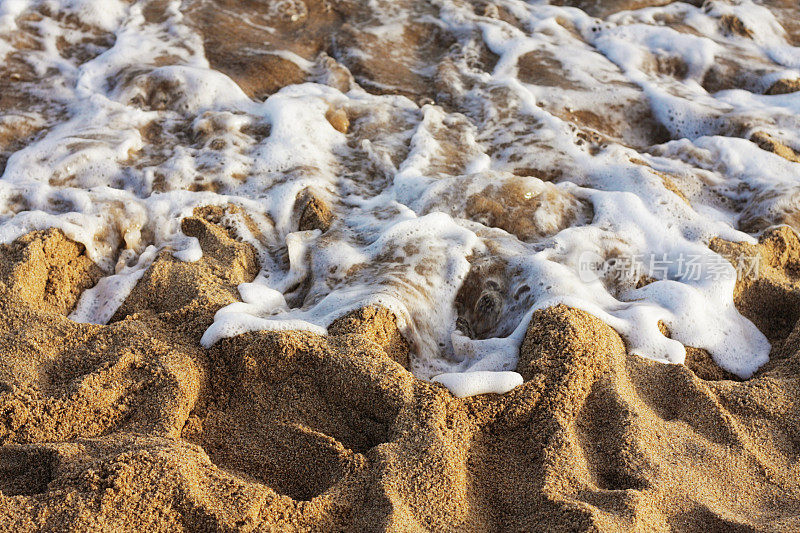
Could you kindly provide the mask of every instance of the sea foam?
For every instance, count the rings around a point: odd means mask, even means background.
[[[737,270],[708,247],[713,237],[754,243],[758,232],[798,211],[799,165],[760,148],[748,138],[758,129],[791,146],[800,146],[800,93],[771,96],[757,94],[779,78],[800,77],[800,51],[789,44],[769,10],[746,1],[704,9],[680,3],[617,14],[602,22],[577,9],[510,0],[502,3],[517,26],[456,1],[439,2],[436,22],[462,52],[448,64],[454,73],[449,102],[423,101],[355,86],[346,91],[312,82],[287,86],[262,100],[249,97],[231,78],[209,65],[201,38],[176,1],[168,5],[165,18],[149,20],[139,3],[84,1],[47,4],[81,22],[74,28],[55,15],[20,23],[38,2],[3,2],[0,11],[0,56],[22,54],[40,78],[23,89],[48,104],[25,114],[5,111],[1,128],[19,127],[20,121],[38,132],[9,156],[0,183],[0,240],[8,242],[31,230],[55,226],[80,243],[108,275],[83,295],[71,318],[84,322],[106,323],[160,250],[169,249],[182,262],[202,259],[200,244],[182,234],[179,221],[201,205],[236,206],[249,217],[227,214],[226,224],[258,250],[262,271],[253,283],[240,287],[242,301],[219,311],[202,344],[251,330],[302,329],[324,334],[328,325],[347,311],[371,304],[392,309],[413,349],[412,368],[421,378],[437,378],[458,395],[509,390],[518,382],[512,371],[532,311],[561,302],[597,315],[624,336],[631,352],[665,362],[683,363],[686,345],[708,350],[722,368],[746,378],[767,360],[770,343],[732,304]],[[756,71],[751,89],[706,90],[709,73],[722,58],[735,56]],[[326,231],[299,229],[296,200],[308,190],[331,206],[334,222]],[[477,313],[462,300],[467,281],[480,263],[495,277]],[[644,275],[630,283],[613,279],[594,267],[631,258]],[[546,79],[522,64],[548,60],[566,74],[559,80]],[[83,58],[65,55],[59,42],[82,43],[90,37],[98,42]],[[723,15],[737,15],[751,36],[727,34],[719,23]],[[318,63],[287,50],[272,50],[311,73]],[[27,52],[16,49],[20,32],[33,32],[41,45]],[[329,122],[330,110],[341,110],[351,123],[346,134]],[[402,30],[397,13],[387,11],[381,27]],[[689,259],[700,265],[698,277],[676,267]],[[479,54],[497,57],[491,69],[475,66]],[[759,227],[743,224],[743,215],[766,222]]]

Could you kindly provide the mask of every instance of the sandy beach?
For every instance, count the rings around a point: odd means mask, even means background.
[[[792,2],[710,1],[436,2],[276,1],[5,2],[0,10],[0,290],[0,531],[442,531],[587,531],[800,531],[800,9]]]

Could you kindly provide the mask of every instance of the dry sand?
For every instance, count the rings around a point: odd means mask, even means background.
[[[198,340],[219,307],[238,299],[236,284],[253,279],[258,267],[253,248],[234,239],[218,224],[219,209],[206,209],[183,222],[184,232],[199,237],[205,256],[197,263],[183,263],[163,252],[108,326],[76,324],[64,316],[98,273],[80,248],[56,230],[29,234],[0,252],[2,333],[0,349],[0,524],[3,530],[158,531],[312,530],[317,531],[588,531],[592,530],[787,531],[800,529],[800,386],[800,241],[788,227],[768,233],[757,247],[715,242],[722,254],[761,253],[765,268],[761,279],[739,283],[736,298],[742,312],[757,324],[775,345],[770,363],[749,381],[730,380],[701,350],[691,350],[687,365],[666,365],[626,354],[624,342],[611,328],[589,314],[562,306],[538,311],[531,320],[517,369],[527,381],[509,394],[457,399],[441,386],[416,379],[407,369],[408,348],[388,311],[369,308],[348,315],[333,325],[327,338],[308,333],[247,333],[202,350]]]

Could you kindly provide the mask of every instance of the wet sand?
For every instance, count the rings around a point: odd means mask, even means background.
[[[733,380],[698,350],[683,365],[666,365],[626,353],[624,341],[608,326],[589,314],[560,305],[534,313],[516,367],[526,382],[509,393],[456,399],[444,387],[415,378],[407,369],[408,347],[389,312],[373,308],[351,313],[332,325],[328,337],[299,332],[249,332],[203,350],[198,341],[218,308],[237,299],[236,286],[258,272],[252,248],[234,239],[207,214],[184,220],[184,231],[199,238],[205,256],[196,263],[183,263],[162,253],[108,326],[77,324],[64,315],[96,273],[80,248],[57,231],[33,233],[3,249],[1,259],[0,430],[0,524],[12,530],[195,531],[259,530],[438,531],[576,530],[789,531],[799,527],[800,487],[797,457],[800,438],[800,241],[789,228],[770,232],[755,249],[769,268],[759,281],[737,287],[737,304],[773,341],[772,360],[749,381]],[[744,245],[716,242],[724,254]]]
[[[455,398],[445,387],[417,377],[411,372],[412,348],[389,309],[369,306],[341,315],[324,336],[302,331],[255,331],[224,339],[205,349],[199,341],[221,307],[240,301],[239,284],[254,281],[261,267],[258,251],[226,223],[226,214],[241,213],[239,207],[204,206],[180,222],[183,234],[197,238],[204,254],[197,262],[183,262],[163,249],[106,325],[82,324],[67,318],[83,292],[108,273],[88,257],[86,248],[56,229],[31,232],[0,248],[0,530],[19,531],[798,531],[800,527],[800,246],[798,210],[741,217],[741,229],[759,235],[758,245],[712,240],[711,248],[732,261],[745,255],[760,257],[760,276],[736,283],[735,305],[771,342],[770,361],[745,381],[719,367],[707,351],[687,345],[686,364],[664,364],[629,353],[626,340],[600,318],[561,304],[533,313],[515,367],[525,382],[508,393]],[[283,2],[284,10],[266,11],[257,2],[189,2],[187,18],[202,35],[211,66],[230,76],[250,98],[261,99],[290,84],[316,80],[346,92],[354,83],[375,94],[397,94],[455,109],[466,105],[455,85],[469,83],[447,66],[458,60],[452,38],[432,23],[410,22],[403,32],[389,36],[357,31],[363,12],[355,2]],[[592,206],[552,185],[571,170],[565,161],[539,163],[507,161],[514,178],[463,198],[465,217],[529,243],[592,220]],[[553,102],[548,111],[571,124],[588,151],[612,142],[640,150],[669,140],[671,133],[655,120],[643,92],[620,76],[607,81],[629,104],[599,114]],[[454,303],[463,333],[478,340],[498,333],[500,295],[508,290],[503,261],[475,257]],[[541,86],[590,93],[596,88],[568,81],[557,59],[543,52],[520,58],[520,80]],[[329,231],[343,205],[304,191],[294,200],[298,231]],[[42,122],[24,121],[0,135],[0,167],[63,110],[47,106]],[[465,169],[457,127],[436,132],[443,149],[430,171]],[[748,86],[748,72],[731,59],[706,79],[709,91]],[[40,103],[3,76],[0,112],[22,115]],[[356,112],[332,109],[326,117],[338,132],[372,136]],[[600,18],[621,10],[665,3],[565,1]],[[760,148],[797,163],[798,152],[767,133],[750,136]],[[169,106],[170,88],[148,80],[142,107]],[[313,64],[307,71],[276,54],[248,56],[244,46],[289,50]],[[797,45],[800,39],[790,2],[771,2]],[[664,174],[664,187],[691,205],[693,184]],[[520,25],[504,7],[475,1],[475,10]],[[143,133],[149,147],[176,141],[157,124]],[[490,71],[498,57],[485,47],[468,62]],[[686,65],[653,61],[653,71],[678,76]],[[3,69],[33,78],[17,52]],[[164,17],[165,2],[151,2],[143,15],[148,21]],[[531,198],[517,179],[543,179],[539,194]],[[719,134],[743,135],[743,125],[726,119]],[[800,87],[782,79],[767,94],[792,93]],[[235,9],[249,9],[252,25],[240,28]],[[365,186],[380,191],[382,175],[376,171]],[[212,177],[190,190],[219,190]],[[541,209],[555,215],[541,224],[530,215]],[[281,27],[266,41],[259,25]],[[728,19],[728,31],[746,34],[746,28]],[[270,135],[268,126],[248,132],[259,139]],[[151,163],[161,157],[155,148],[141,157]],[[394,47],[403,47],[403,57],[384,57]],[[184,131],[178,141],[204,143]],[[428,7],[414,4],[418,20]],[[383,132],[389,121],[370,126]]]

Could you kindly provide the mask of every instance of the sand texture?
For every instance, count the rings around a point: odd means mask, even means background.
[[[202,350],[198,340],[220,306],[236,300],[236,284],[253,278],[258,268],[251,247],[233,239],[207,215],[184,219],[184,231],[199,238],[205,255],[197,263],[183,263],[164,253],[158,258],[108,326],[77,324],[64,316],[96,273],[80,248],[57,231],[31,233],[2,250],[0,373],[0,524],[3,530],[148,531],[532,531],[652,530],[711,531],[790,531],[800,528],[800,404],[800,241],[789,228],[769,232],[755,248],[768,267],[760,281],[737,287],[738,305],[773,341],[772,361],[749,381],[730,381],[701,351],[692,351],[687,365],[667,365],[626,354],[624,342],[611,328],[589,314],[560,305],[534,313],[522,348],[518,369],[526,383],[507,394],[456,399],[442,386],[417,379],[407,370],[408,349],[390,313],[373,307],[349,314],[330,327],[329,337],[297,332],[246,333]],[[740,245],[715,242],[721,253],[735,253]]]
[[[800,80],[800,9],[796,1],[523,0],[128,0],[0,1],[0,243],[0,356],[0,532],[428,532],[575,531],[800,532]],[[603,271],[587,281],[572,260],[585,250],[606,266],[627,258],[695,254],[695,258],[758,259],[759,274],[704,284],[671,272],[620,279]],[[519,372],[525,382],[507,393],[458,398],[429,376],[476,368]],[[72,315],[108,279],[128,281],[141,274],[134,287],[119,286],[108,315]],[[202,341],[234,303],[243,333]],[[691,336],[684,364],[665,364],[672,349]],[[643,344],[661,352],[634,354]]]

